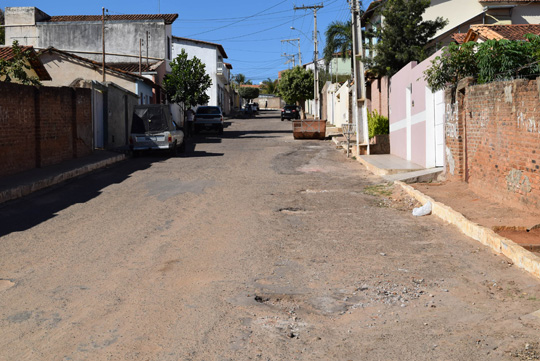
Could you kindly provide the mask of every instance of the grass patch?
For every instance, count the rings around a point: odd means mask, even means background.
[[[364,188],[364,193],[367,194],[375,196],[379,196],[390,197],[392,194],[393,186],[390,184],[377,184],[379,185],[374,185],[368,186]]]

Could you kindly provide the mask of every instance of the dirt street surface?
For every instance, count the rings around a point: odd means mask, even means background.
[[[187,157],[169,158],[153,155],[132,159],[91,175],[0,207],[0,360],[277,360],[540,360],[540,319],[532,314],[540,309],[540,282],[433,216],[414,218],[410,209],[415,203],[404,197],[391,203],[386,196],[391,190],[354,160],[349,160],[328,141],[293,141],[290,122],[281,122],[278,113],[262,113],[255,119],[232,120],[222,136],[211,133],[197,135]]]

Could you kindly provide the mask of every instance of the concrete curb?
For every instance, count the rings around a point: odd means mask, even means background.
[[[456,226],[463,233],[473,239],[489,247],[494,251],[511,259],[514,264],[530,273],[537,278],[540,278],[540,258],[509,239],[499,235],[489,228],[484,227],[465,218],[462,214],[439,202],[434,201],[431,197],[427,196],[410,186],[400,181],[394,183],[401,186],[408,194],[416,199],[423,204],[429,201],[432,203],[432,214],[451,224]]]
[[[0,192],[0,204],[12,200],[22,197],[37,191],[60,183],[65,181],[88,173],[126,159],[126,154],[120,154],[116,156],[67,171],[42,179],[36,181],[31,183],[19,185],[19,186]]]

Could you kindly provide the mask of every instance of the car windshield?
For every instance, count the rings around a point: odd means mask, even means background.
[[[197,114],[219,114],[221,113],[219,108],[217,107],[203,107],[197,109]]]
[[[285,106],[285,109],[288,110],[296,110],[296,106]]]

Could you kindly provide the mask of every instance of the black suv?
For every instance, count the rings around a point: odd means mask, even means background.
[[[281,110],[281,122],[285,119],[300,119],[300,110],[298,106],[294,105],[287,105],[282,109]]]

